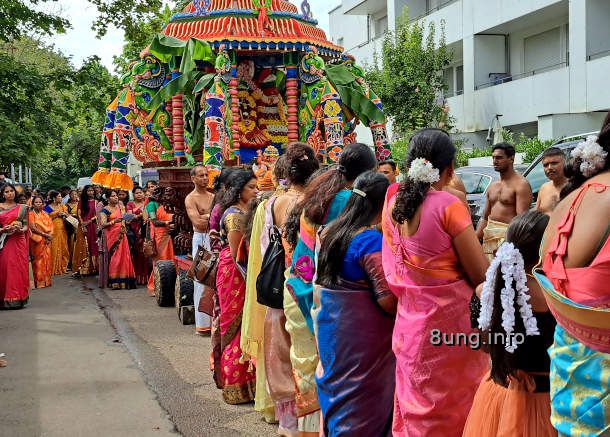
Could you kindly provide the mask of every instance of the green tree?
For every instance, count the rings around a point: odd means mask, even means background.
[[[410,23],[406,12],[398,21],[395,32],[388,32],[383,41],[380,68],[376,58],[373,67],[367,71],[367,79],[382,100],[385,112],[393,119],[395,131],[398,137],[404,137],[414,130],[430,126],[439,126],[447,129],[451,128],[451,121],[446,108],[439,104],[438,97],[446,87],[443,81],[442,72],[451,62],[452,56],[446,46],[443,27],[442,26],[438,45],[435,41],[436,31],[434,23],[430,23],[426,29],[423,24],[416,22]]]
[[[61,17],[53,14],[35,10],[37,6],[57,0],[31,0],[27,1],[19,0],[2,0],[0,3],[0,41],[9,41],[19,38],[29,32],[36,33],[43,33],[49,35],[56,33],[63,33],[70,25],[68,21]]]

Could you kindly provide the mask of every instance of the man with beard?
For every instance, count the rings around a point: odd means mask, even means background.
[[[538,195],[536,205],[536,209],[549,215],[554,210],[560,199],[560,192],[567,182],[564,172],[565,160],[565,156],[561,149],[556,147],[552,147],[544,151],[542,158],[542,163],[545,174],[549,181],[541,186]]]
[[[504,240],[508,226],[514,217],[529,210],[532,199],[532,191],[528,181],[513,169],[515,150],[513,146],[507,143],[497,143],[492,149],[493,168],[500,173],[500,180],[492,183],[487,191],[485,212],[477,227],[477,235],[483,242],[483,250],[490,261],[494,258],[495,252]]]

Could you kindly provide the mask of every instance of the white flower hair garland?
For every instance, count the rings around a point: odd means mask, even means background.
[[[480,330],[488,330],[491,324],[494,301],[494,293],[497,271],[499,266],[504,282],[504,287],[500,290],[502,307],[502,326],[506,334],[505,349],[512,354],[517,348],[512,334],[514,330],[515,318],[514,302],[515,298],[515,290],[513,286],[513,280],[516,285],[518,308],[525,327],[526,335],[540,335],[529,301],[530,297],[528,288],[523,257],[517,248],[511,243],[505,242],[499,248],[486,273],[486,277],[481,296],[481,308],[478,321]]]
[[[417,158],[412,161],[408,171],[408,177],[416,182],[430,183],[431,184],[436,182],[440,180],[440,175],[439,170],[433,167],[431,163],[427,160],[423,158]]]
[[[579,143],[575,149],[571,153],[572,157],[581,159],[580,170],[585,177],[591,177],[599,172],[604,166],[608,153],[597,143],[598,137],[594,135],[587,136],[586,140]]]

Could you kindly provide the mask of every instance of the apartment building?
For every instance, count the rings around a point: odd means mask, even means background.
[[[503,127],[532,136],[548,139],[597,130],[610,106],[610,0],[342,0],[341,4],[330,12],[330,38],[355,56],[363,64],[373,64],[374,53],[379,53],[385,30],[394,30],[397,19],[407,7],[411,19],[426,23],[435,22],[437,30],[444,21],[446,43],[453,52],[453,63],[443,72],[448,88],[443,97],[450,107],[451,114],[456,118],[456,127],[471,145],[485,145],[488,129],[496,116]]]

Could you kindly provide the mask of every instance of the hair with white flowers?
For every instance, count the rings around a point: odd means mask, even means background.
[[[593,176],[604,168],[608,153],[597,143],[598,137],[595,135],[589,135],[585,141],[579,143],[576,148],[571,151],[571,156],[579,160],[580,164],[579,168],[583,175],[588,178]]]
[[[505,242],[499,248],[486,273],[486,277],[481,296],[481,309],[478,321],[480,329],[486,330],[490,328],[494,304],[497,271],[501,272],[504,284],[500,292],[502,307],[502,326],[506,335],[505,346],[506,351],[513,353],[517,347],[514,340],[515,314],[515,293],[520,314],[525,328],[525,334],[529,336],[540,334],[529,302],[530,298],[523,257],[518,249],[511,242]]]
[[[542,328],[538,323],[530,303],[530,291],[527,285],[526,269],[531,269],[537,263],[539,250],[543,235],[549,220],[549,216],[538,211],[528,211],[515,217],[508,228],[505,241],[499,248],[486,273],[486,277],[481,294],[480,313],[478,317],[479,328],[486,332],[490,342],[488,349],[491,359],[491,377],[496,383],[506,386],[508,378],[518,370],[519,356],[517,340],[528,342],[528,336],[539,335]]]
[[[448,133],[440,129],[428,128],[416,132],[411,139],[408,147],[408,151],[404,166],[409,169],[406,176],[401,183],[396,198],[392,212],[392,216],[396,222],[403,223],[413,218],[416,211],[423,202],[430,189],[432,184],[439,181],[442,173],[453,163],[456,153],[456,149]]]

